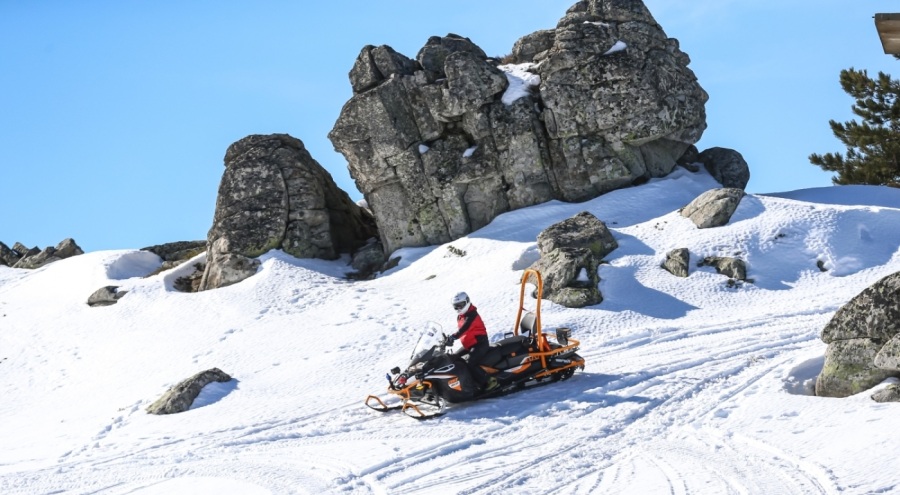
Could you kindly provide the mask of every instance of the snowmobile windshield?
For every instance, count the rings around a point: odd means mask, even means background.
[[[434,322],[428,322],[418,340],[412,352],[410,360],[410,365],[422,360],[429,351],[434,347],[440,344],[443,336],[442,331],[442,327],[438,324]]]

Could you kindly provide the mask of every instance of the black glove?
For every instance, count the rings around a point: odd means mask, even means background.
[[[453,344],[454,340],[456,340],[456,336],[454,335],[446,335],[444,338],[443,345],[446,347],[451,347]]]

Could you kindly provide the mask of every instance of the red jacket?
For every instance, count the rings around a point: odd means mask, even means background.
[[[465,349],[471,349],[476,343],[477,336],[487,336],[486,328],[480,316],[477,312],[477,308],[472,304],[470,304],[469,310],[462,314],[458,315],[457,320],[459,331],[455,334]]]

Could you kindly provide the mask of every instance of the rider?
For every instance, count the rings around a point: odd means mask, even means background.
[[[459,339],[463,348],[455,353],[458,357],[468,353],[468,367],[478,386],[485,391],[491,391],[499,385],[494,377],[489,377],[480,365],[490,348],[485,325],[477,312],[477,308],[471,303],[468,295],[464,292],[460,292],[453,297],[452,301],[453,307],[457,314],[458,331],[448,337],[448,343],[452,343],[454,339]]]

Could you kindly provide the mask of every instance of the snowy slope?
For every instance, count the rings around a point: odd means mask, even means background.
[[[451,244],[468,254],[456,257],[444,246],[400,250],[400,266],[372,281],[345,281],[346,261],[298,260],[277,251],[265,255],[259,274],[235,286],[196,294],[174,292],[171,283],[191,266],[142,279],[161,263],[155,255],[133,250],[92,252],[33,271],[0,269],[0,493],[143,494],[166,493],[436,493],[625,493],[724,494],[900,493],[900,432],[896,427],[900,404],[874,404],[868,392],[842,400],[809,396],[825,350],[817,334],[841,305],[881,277],[900,270],[900,190],[872,187],[832,188],[745,197],[728,226],[700,231],[674,211],[716,184],[708,175],[680,170],[671,176],[579,204],[555,202],[504,214],[486,227]],[[385,392],[384,372],[405,362],[422,326],[431,321],[453,329],[452,294],[465,289],[479,308],[491,333],[513,329],[521,273],[536,257],[535,237],[543,228],[586,209],[608,224],[621,245],[600,269],[603,304],[572,310],[543,302],[544,327],[570,326],[588,366],[569,381],[505,397],[457,406],[447,416],[426,422],[368,410],[362,403],[367,394]],[[209,385],[189,413],[168,416],[149,416],[143,409],[171,386],[194,373],[216,366],[235,377],[233,383]],[[677,278],[658,268],[667,250],[689,247],[693,263],[704,255],[737,255],[748,261],[751,282],[731,289],[712,268],[692,266],[690,278]],[[94,290],[112,284],[130,292],[114,306],[90,308],[84,303]]]

